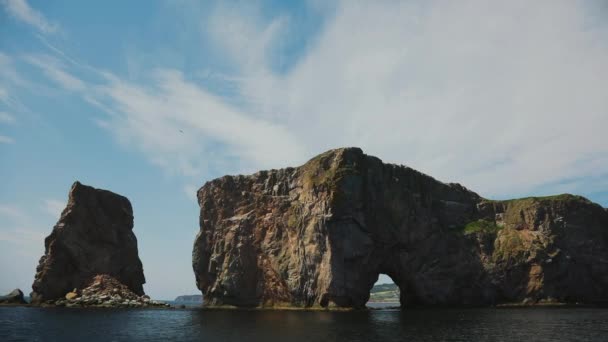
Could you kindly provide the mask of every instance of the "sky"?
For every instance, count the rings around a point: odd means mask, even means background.
[[[295,166],[328,149],[355,145],[387,162],[407,165],[447,182],[459,182],[483,196],[496,199],[575,192],[608,207],[608,4],[602,0],[424,1],[130,1],[70,1],[0,0],[0,275],[0,294],[18,287],[29,294],[37,262],[44,251],[43,238],[49,234],[67,200],[68,189],[75,180],[129,197],[134,209],[136,235],[147,281],[144,290],[154,298],[170,299],[178,295],[197,293],[191,265],[191,246],[199,229],[196,190],[209,180],[228,174],[249,174],[261,169]],[[391,281],[384,275],[379,282]]]

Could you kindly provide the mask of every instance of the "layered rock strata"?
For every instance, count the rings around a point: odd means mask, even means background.
[[[45,253],[41,258],[37,268],[31,296],[33,304],[62,298],[73,289],[84,288],[96,274],[106,274],[115,278],[137,295],[144,295],[143,285],[145,281],[142,264],[138,256],[137,240],[133,232],[133,214],[131,204],[127,198],[109,191],[98,189],[75,182],[71,188],[67,205],[51,233],[45,240]]]
[[[601,207],[581,197],[571,195],[503,201],[487,200],[458,184],[445,184],[408,167],[382,163],[378,158],[367,156],[357,147],[329,151],[296,168],[264,171],[248,176],[226,176],[206,183],[197,193],[200,207],[200,231],[195,240],[193,252],[193,269],[206,306],[269,307],[333,307],[362,308],[368,300],[370,290],[381,273],[389,275],[399,287],[402,306],[419,305],[486,305],[516,302],[536,303],[546,301],[599,303],[608,301],[608,213]]]

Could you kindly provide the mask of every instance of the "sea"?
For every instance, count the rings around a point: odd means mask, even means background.
[[[444,309],[399,309],[378,307],[374,310],[347,312],[315,311],[276,311],[206,310],[199,307],[189,307],[185,309],[123,309],[8,307],[0,307],[0,341],[237,341],[241,342],[268,341],[452,341],[514,341],[518,342],[545,341],[578,341],[603,342],[608,341],[608,309],[543,307],[523,308]]]

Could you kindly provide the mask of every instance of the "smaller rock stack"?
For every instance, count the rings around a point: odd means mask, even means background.
[[[145,281],[142,264],[138,255],[137,240],[133,230],[134,224],[132,205],[126,197],[106,190],[94,188],[75,181],[70,190],[68,202],[52,232],[45,240],[45,253],[41,258],[37,267],[31,295],[32,304],[40,304],[49,300],[54,301],[62,298],[66,293],[75,288],[84,288],[92,277],[98,274],[107,274],[115,278],[125,285],[133,292],[139,295],[144,295],[143,285]]]
[[[113,277],[105,274],[94,276],[88,286],[80,290],[76,289],[66,294],[65,298],[54,301],[49,301],[45,304],[60,306],[73,307],[165,307],[169,307],[169,304],[152,300],[146,295],[140,296],[133,292],[126,286]]]
[[[15,289],[10,293],[4,296],[0,296],[0,304],[11,305],[24,305],[28,303],[25,301],[23,292],[19,289]]]

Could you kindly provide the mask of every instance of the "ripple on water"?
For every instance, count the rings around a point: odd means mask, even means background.
[[[0,341],[15,341],[19,340],[36,341],[164,341],[169,340],[192,341],[235,341],[246,342],[282,340],[292,342],[305,341],[470,341],[608,341],[608,309],[565,308],[457,309],[376,310],[360,312],[278,311],[210,311],[198,309],[182,310],[96,309],[0,307]]]

